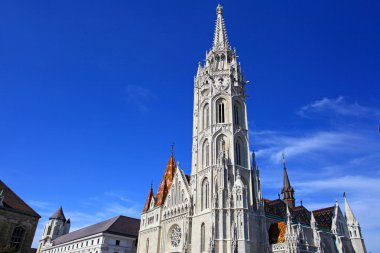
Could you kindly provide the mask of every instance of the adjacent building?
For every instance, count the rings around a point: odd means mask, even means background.
[[[60,229],[55,230],[64,233],[61,235],[51,237],[49,233],[44,232],[43,239],[39,242],[44,242],[39,248],[39,252],[48,253],[64,252],[69,253],[80,253],[84,252],[89,253],[135,253],[136,251],[138,233],[140,225],[140,220],[120,215],[107,220],[69,233],[65,233],[65,225],[62,229],[62,223],[58,226]],[[51,228],[53,232],[57,220],[63,221],[64,215],[60,210],[54,214],[47,224],[47,230],[52,224]],[[50,238],[52,239],[45,240],[45,238]]]
[[[22,253],[30,252],[35,233],[40,215],[29,206],[0,179],[0,249],[6,248],[10,251]]]
[[[193,135],[191,175],[186,175],[176,162],[172,153],[156,193],[150,187],[141,218],[141,223],[137,253],[158,253],[177,252],[200,253],[210,252],[225,253],[266,253],[270,252],[283,253],[366,253],[365,247],[359,224],[345,198],[345,216],[337,203],[324,209],[310,211],[302,205],[296,206],[295,191],[290,182],[286,167],[285,158],[283,163],[284,177],[282,196],[274,200],[263,199],[261,192],[260,176],[254,152],[250,160],[248,123],[246,101],[245,79],[235,49],[231,48],[227,35],[222,6],[218,5],[213,44],[211,50],[207,51],[204,63],[199,63],[194,83]]]

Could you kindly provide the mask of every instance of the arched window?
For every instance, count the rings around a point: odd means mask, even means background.
[[[201,253],[204,252],[205,252],[205,225],[206,224],[202,223],[201,228]]]
[[[146,241],[146,253],[150,252],[149,251],[149,238],[147,238]]]
[[[235,145],[236,160],[236,164],[238,165],[242,165],[242,149],[240,141],[237,141]]]
[[[234,124],[238,126],[241,125],[240,119],[241,117],[240,113],[241,115],[241,111],[240,106],[238,103],[235,103],[234,108]]]
[[[203,162],[203,167],[205,168],[209,166],[209,160],[210,162],[209,155],[209,145],[208,140],[206,140],[203,145],[203,158],[202,156]]]
[[[216,103],[217,107],[216,109],[217,115],[216,120],[217,118],[217,123],[225,123],[225,118],[226,104],[225,100],[221,99]]]
[[[203,210],[209,208],[209,185],[208,180],[206,177],[202,182],[201,200],[201,209]]]
[[[209,122],[210,124],[209,119],[210,119],[209,114],[209,104],[206,104],[203,109],[203,129],[207,129],[205,128],[209,127]]]
[[[19,250],[22,243],[25,232],[25,229],[20,226],[14,229],[12,235],[10,242],[10,246],[16,249],[17,250]]]

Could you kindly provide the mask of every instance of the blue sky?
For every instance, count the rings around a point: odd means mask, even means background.
[[[170,145],[175,141],[175,156],[185,171],[190,172],[191,156],[193,81],[198,62],[204,59],[206,50],[211,47],[217,1],[116,1],[1,1],[0,7],[0,173],[3,180],[42,215],[35,241],[40,238],[45,221],[61,204],[71,221],[73,230],[119,214],[138,217],[151,183],[158,185],[170,154]],[[333,205],[336,198],[341,202],[344,190],[362,226],[368,249],[374,252],[380,251],[375,239],[380,237],[380,224],[376,211],[380,209],[380,137],[376,129],[380,123],[380,1],[327,1],[272,0],[268,1],[222,1],[230,43],[237,49],[246,79],[250,80],[247,99],[251,149],[256,150],[263,183],[264,197],[276,198],[282,184],[281,152],[285,152],[290,179],[296,190],[296,198],[311,210]]]

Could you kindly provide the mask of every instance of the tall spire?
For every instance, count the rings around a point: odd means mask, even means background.
[[[281,194],[282,192],[283,201],[287,203],[291,208],[295,206],[294,190],[290,183],[286,167],[285,159],[285,155],[283,154],[282,153],[283,164],[283,168],[284,172],[283,177],[283,186]]]
[[[226,50],[230,49],[230,46],[228,40],[227,33],[224,20],[223,17],[223,8],[219,3],[216,9],[217,17],[215,28],[213,44],[213,50]]]
[[[345,214],[347,223],[352,224],[356,222],[357,221],[355,216],[354,215],[354,214],[348,202],[346,197],[346,193],[343,194],[343,195],[345,203]]]

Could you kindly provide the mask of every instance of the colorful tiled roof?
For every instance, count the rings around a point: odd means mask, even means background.
[[[28,205],[15,193],[1,180],[0,181],[0,192],[3,191],[4,200],[3,201],[3,208],[17,211],[25,214],[39,218],[42,217]]]
[[[317,223],[317,226],[320,228],[331,229],[333,216],[334,216],[334,206],[331,207],[320,209],[313,211],[314,216]]]
[[[161,206],[165,201],[168,192],[172,183],[176,168],[174,156],[172,153],[171,155],[167,165],[166,169],[160,184],[156,195],[156,201],[155,206]]]
[[[285,242],[286,224],[285,222],[278,222],[270,225],[269,232],[269,238],[270,244],[282,243]]]
[[[152,186],[151,187],[147,197],[144,207],[143,212],[145,212],[149,209],[150,203],[152,198],[154,198],[154,194]]]

